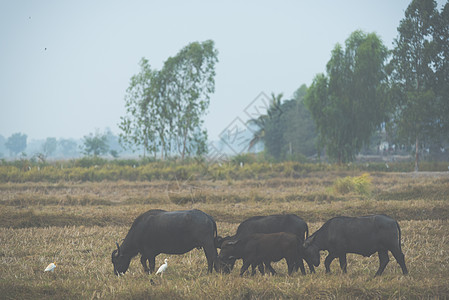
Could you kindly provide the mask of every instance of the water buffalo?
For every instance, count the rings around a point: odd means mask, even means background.
[[[258,233],[244,236],[235,240],[228,240],[223,243],[219,257],[219,259],[225,262],[237,259],[243,259],[243,265],[240,272],[240,277],[244,274],[251,264],[252,268],[252,275],[254,275],[256,271],[256,266],[258,266],[261,273],[264,274],[264,270],[260,266],[263,264],[269,266],[271,262],[276,262],[284,258],[285,258],[288,266],[288,273],[290,276],[301,257],[302,241],[299,237],[291,233],[281,232],[279,233],[264,234]]]
[[[224,243],[228,241],[234,241],[240,238],[256,233],[271,233],[286,232],[294,234],[300,239],[301,243],[307,238],[309,233],[307,223],[295,214],[287,214],[283,215],[255,216],[247,219],[238,226],[235,236],[228,236],[224,238],[218,237],[216,247],[221,248]],[[232,259],[225,262],[220,260],[220,268],[222,272],[229,273],[233,269],[236,259]],[[295,267],[295,271],[300,267],[302,274],[305,274],[304,264],[302,259],[300,259]],[[309,266],[310,271],[314,273],[314,268],[312,263],[310,263],[306,260]],[[273,273],[275,272],[269,263],[266,267]],[[263,269],[263,265],[260,265],[258,270]]]
[[[212,217],[202,211],[194,209],[195,210],[177,211],[169,212],[162,210],[150,210],[137,217],[133,223],[121,246],[116,243],[117,249],[112,252],[112,261],[114,268],[114,273],[118,275],[126,272],[133,257],[140,253],[142,266],[146,272],[154,273],[155,265],[155,258],[159,253],[172,254],[183,254],[195,248],[203,247],[208,263],[208,271],[211,273],[217,256],[217,251],[214,244],[217,237],[217,229],[216,224]],[[146,264],[147,259],[149,263],[149,270]]]
[[[312,261],[314,265],[318,267],[320,263],[320,250],[327,250],[329,253],[325,260],[326,273],[330,273],[330,265],[335,258],[339,258],[340,266],[345,274],[347,265],[346,254],[351,253],[359,254],[368,257],[378,251],[380,266],[375,276],[381,275],[389,261],[388,251],[390,250],[402,269],[403,274],[408,274],[403,253],[401,249],[401,231],[397,221],[385,215],[372,215],[360,217],[336,217],[329,220],[318,230],[307,239],[304,243],[306,254]]]

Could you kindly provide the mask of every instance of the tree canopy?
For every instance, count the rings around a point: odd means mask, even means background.
[[[25,150],[27,145],[27,136],[26,134],[18,133],[13,133],[7,140],[5,144],[5,146],[14,156],[21,152]]]
[[[345,42],[345,49],[338,43],[332,51],[331,58],[326,67],[327,74],[318,74],[314,79],[305,99],[305,103],[311,112],[319,135],[319,145],[325,148],[329,157],[339,163],[352,161],[363,146],[368,143],[371,135],[386,118],[387,107],[385,99],[385,78],[384,65],[388,52],[381,40],[375,33],[367,34],[361,31],[354,31]]]
[[[405,143],[415,143],[415,170],[418,171],[418,156],[420,145],[433,140],[440,140],[442,134],[447,134],[449,120],[448,87],[448,50],[449,36],[448,6],[447,2],[440,15],[437,9],[435,0],[413,0],[405,11],[405,15],[398,28],[398,38],[394,41],[393,57],[391,64],[391,71],[393,102],[395,109],[391,121],[397,129],[399,138]]]
[[[214,41],[208,40],[201,43],[197,42],[191,43],[179,51],[176,56],[167,58],[161,70],[155,70],[151,68],[147,59],[143,58],[140,63],[141,69],[140,73],[132,77],[125,99],[127,113],[119,125],[122,131],[121,139],[126,146],[141,146],[147,151],[155,155],[160,152],[162,159],[170,153],[178,153],[183,160],[186,155],[201,155],[206,151],[207,131],[201,127],[204,122],[202,118],[207,111],[210,100],[210,95],[215,91],[215,65],[218,61],[218,52],[214,47]]]
[[[88,135],[83,137],[83,141],[84,153],[88,155],[99,156],[107,153],[109,149],[109,146],[107,142],[107,136],[106,134],[102,134],[98,131],[96,131],[95,134],[91,133]]]

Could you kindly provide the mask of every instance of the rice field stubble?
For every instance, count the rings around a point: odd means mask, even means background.
[[[438,176],[383,173],[372,173],[372,195],[368,198],[352,194],[339,195],[331,191],[331,187],[338,174],[311,174],[307,178],[297,179],[274,178],[267,180],[215,181],[193,181],[118,182],[0,183],[1,216],[0,227],[0,299],[68,298],[73,299],[136,299],[163,298],[186,299],[211,298],[215,299],[332,298],[449,298],[449,175],[441,172]],[[336,260],[331,266],[332,274],[325,276],[323,262],[314,274],[287,276],[287,267],[284,261],[273,264],[279,275],[274,276],[238,276],[239,263],[230,275],[208,274],[204,251],[196,249],[184,255],[160,255],[155,259],[158,267],[168,256],[169,267],[163,278],[145,274],[138,258],[134,258],[127,273],[119,278],[114,275],[110,258],[115,242],[125,237],[133,220],[141,213],[152,208],[171,210],[198,208],[215,217],[220,235],[233,234],[241,221],[249,216],[278,213],[296,213],[308,222],[312,234],[325,220],[337,215],[359,215],[375,213],[386,213],[398,220],[402,230],[403,251],[410,274],[403,277],[399,266],[392,256],[383,276],[374,278],[378,265],[377,255],[367,258],[348,254],[348,273],[343,275]],[[54,260],[57,266],[55,272],[43,273],[45,266]]]

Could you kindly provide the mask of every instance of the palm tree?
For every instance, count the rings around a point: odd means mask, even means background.
[[[276,95],[272,92],[269,106],[266,114],[261,115],[257,118],[248,120],[247,124],[256,126],[257,130],[255,131],[254,135],[249,144],[249,149],[253,148],[257,143],[265,141],[265,131],[267,122],[273,118],[273,116],[278,115],[281,111],[281,105],[283,93]]]

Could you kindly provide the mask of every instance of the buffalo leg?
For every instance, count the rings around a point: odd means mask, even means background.
[[[258,265],[259,272],[263,275],[265,274],[264,265],[265,264],[261,263]]]
[[[330,273],[330,265],[332,262],[336,257],[336,256],[330,253],[329,253],[327,257],[325,259],[325,265],[326,273]]]
[[[379,260],[380,264],[379,268],[375,275],[376,276],[380,276],[383,272],[385,268],[389,261],[388,251],[386,250],[381,250],[383,251],[378,251]]]
[[[399,250],[394,250],[396,251],[391,251],[396,260],[401,267],[403,274],[406,275],[408,274],[408,272],[407,268],[405,264],[405,258],[403,253]]]
[[[149,258],[148,256],[149,268],[149,272],[150,274],[154,272],[155,268],[155,256],[150,256]]]
[[[347,273],[347,261],[346,254],[341,254],[343,255],[339,256],[339,260],[341,269],[342,269],[343,273]]]
[[[144,271],[145,273],[149,273],[149,268],[147,266],[147,257],[143,255],[141,256],[141,260],[140,260],[142,265],[144,269]]]
[[[251,276],[254,276],[256,273],[256,271],[258,267],[260,264],[256,264],[255,263],[251,264],[252,269]]]
[[[290,260],[289,260],[286,259],[288,268],[288,275],[291,275],[293,272],[295,268],[295,262]],[[304,269],[304,266],[303,267]]]
[[[346,268],[348,265],[348,261],[346,259],[346,253],[343,254],[338,257],[338,259],[340,262],[340,267],[344,274],[345,272],[346,274]]]
[[[310,272],[311,273],[315,273],[315,270],[313,264],[308,262],[305,258],[304,261],[306,261],[307,264],[309,268]],[[301,265],[299,264],[301,263],[304,267],[303,259],[302,257],[295,267],[295,272],[296,270],[297,272]],[[305,269],[303,274],[304,276],[305,274]],[[301,270],[302,272],[302,269]]]
[[[249,267],[250,265],[251,264],[247,261],[243,261],[243,263],[242,267],[240,271],[240,276],[244,276],[243,275]]]
[[[306,273],[303,261],[301,258],[294,264],[296,265],[295,270],[296,271],[298,270],[298,266],[299,266],[299,270],[300,269],[302,274],[305,275],[306,275]]]
[[[306,262],[309,268],[310,272],[311,273],[315,273],[315,270],[313,264],[309,263],[306,259]]]
[[[213,242],[209,245],[207,245],[203,246],[204,252],[205,253],[208,264],[208,272],[211,273],[213,272],[214,263],[218,255],[215,247],[213,243]]]
[[[270,262],[266,262],[264,263],[266,268],[270,271],[273,276],[274,274],[275,276],[276,272],[273,267],[272,267]]]

